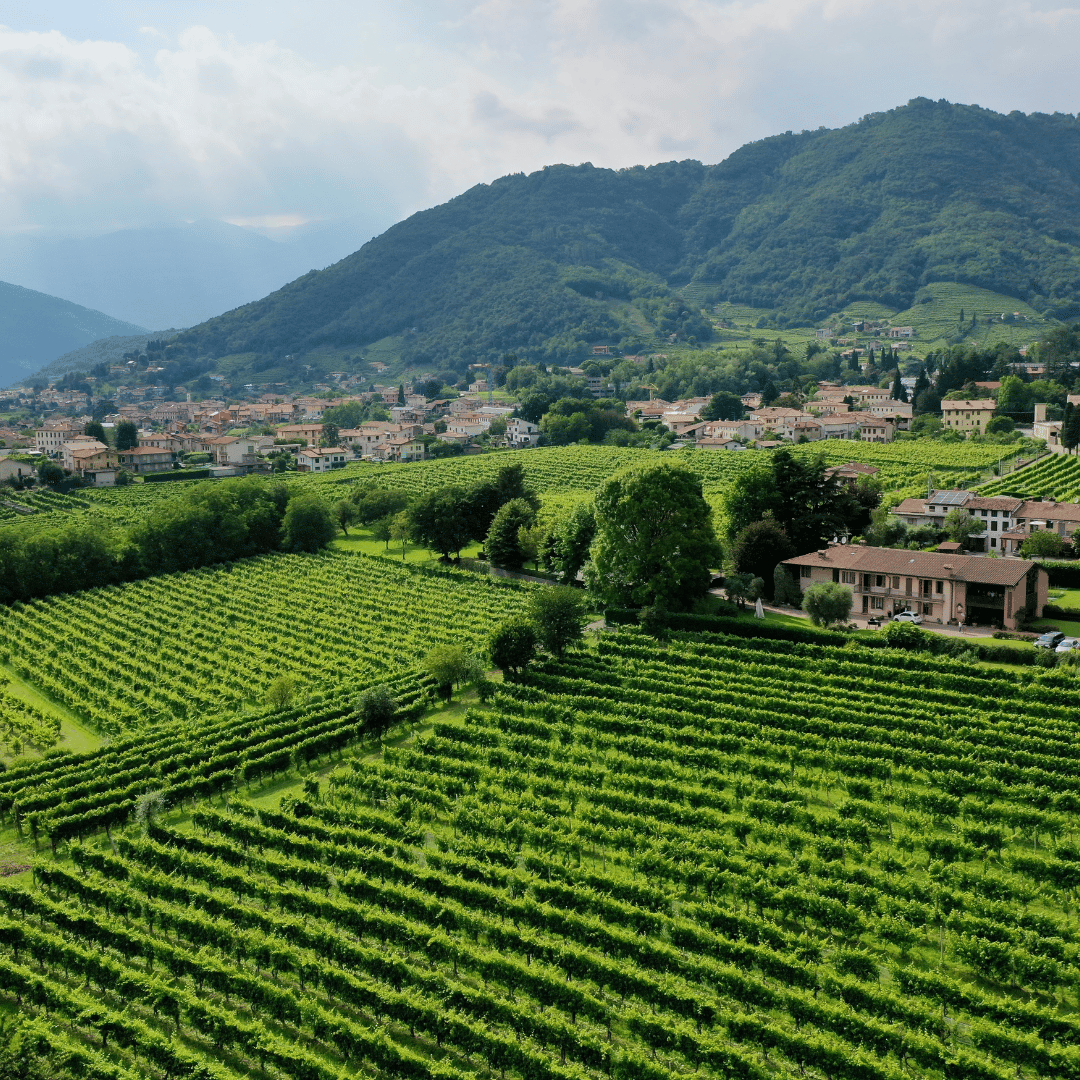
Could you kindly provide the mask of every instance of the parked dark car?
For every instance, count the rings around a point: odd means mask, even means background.
[[[1056,649],[1057,645],[1065,638],[1065,633],[1058,631],[1050,631],[1040,636],[1033,644],[1034,648]]]

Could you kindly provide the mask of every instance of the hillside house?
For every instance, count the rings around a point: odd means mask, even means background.
[[[297,455],[297,470],[303,472],[322,472],[345,467],[346,461],[346,451],[340,447],[318,449],[309,447],[299,451]]]
[[[507,421],[506,436],[505,435],[507,446],[516,447],[536,446],[540,437],[540,429],[537,425],[521,418],[515,418]]]
[[[991,399],[979,399],[975,400],[945,400],[941,402],[943,425],[948,429],[960,430],[967,434],[985,432],[986,425],[993,416],[996,409],[996,402]]]
[[[137,447],[118,452],[117,456],[119,465],[133,473],[142,474],[166,471],[172,469],[176,457],[173,452],[154,447]]]
[[[1018,619],[1025,615],[1033,618],[1047,602],[1049,576],[1037,563],[1019,559],[997,559],[953,553],[944,554],[831,543],[828,548],[784,561],[802,588],[825,581],[849,586],[853,594],[853,613],[886,618],[908,609],[922,614],[926,621],[941,624],[966,623],[1016,629]]]

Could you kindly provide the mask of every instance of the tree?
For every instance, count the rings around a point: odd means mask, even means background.
[[[505,621],[496,628],[489,640],[489,654],[493,665],[505,672],[517,674],[524,670],[535,655],[538,642],[535,628],[529,619],[517,617]]]
[[[968,511],[961,507],[954,507],[946,516],[943,523],[945,531],[950,541],[966,545],[972,536],[985,531],[986,523],[975,517]]]
[[[95,420],[90,420],[84,427],[84,434],[89,437],[94,438],[103,443],[107,444],[107,440],[104,428],[100,422]]]
[[[1072,451],[1080,442],[1080,409],[1071,403],[1066,403],[1061,431],[1061,441],[1066,450]]]
[[[892,398],[906,403],[908,400],[907,392],[901,380],[901,374],[899,368],[897,368],[890,393]]]
[[[851,590],[837,583],[823,582],[809,586],[804,594],[802,607],[815,626],[826,626],[836,623],[846,623],[850,615],[853,599]]]
[[[750,523],[737,534],[729,552],[730,562],[736,574],[746,574],[772,583],[774,569],[778,564],[796,553],[787,534],[770,514],[761,519]],[[765,595],[772,593],[770,588]]]
[[[316,495],[302,494],[291,498],[286,509],[282,528],[282,546],[284,550],[294,552],[314,552],[323,548],[335,538],[337,528],[330,508],[326,501]]]
[[[405,561],[406,551],[406,543],[411,533],[411,525],[408,513],[403,510],[391,519],[389,525],[389,539],[402,541],[402,560]]]
[[[665,462],[630,470],[607,481],[595,498],[596,538],[591,549],[592,561],[587,571],[588,586],[610,605],[639,608],[660,603],[669,610],[684,610],[709,589],[712,568],[720,565],[722,553],[713,528],[710,509],[703,496],[700,477],[679,466]]]
[[[408,510],[411,533],[414,540],[439,553],[445,558],[458,553],[471,539],[471,506],[467,489],[455,486],[447,486],[427,493],[419,498]]]
[[[780,605],[801,606],[802,595],[797,583],[784,565],[778,562],[774,568],[773,575],[773,603]]]
[[[136,799],[133,814],[136,822],[145,834],[155,819],[167,811],[167,804],[165,793],[160,790],[146,791]]]
[[[588,558],[589,550],[595,536],[596,526],[594,511],[590,504],[578,504],[565,519],[548,527],[540,543],[540,558],[545,569],[558,574],[561,583],[567,585],[574,581]]]
[[[519,532],[522,528],[529,529],[535,521],[535,511],[524,499],[513,499],[500,507],[493,520],[484,543],[486,556],[493,566],[513,571],[520,571],[524,562],[525,555],[519,543]]]
[[[1003,379],[996,398],[997,403],[996,416],[1009,416],[1019,413],[1023,413],[1029,410],[1031,403],[1029,387],[1016,374],[1010,374]]]
[[[728,599],[738,604],[739,608],[744,608],[746,603],[755,601],[762,596],[764,588],[764,580],[759,576],[755,576],[750,573],[733,573],[728,575],[725,580],[725,589]]]
[[[774,404],[778,399],[780,395],[778,390],[770,378],[766,383],[762,390],[761,407],[768,407]]]
[[[403,491],[378,488],[372,489],[355,489],[350,498],[356,508],[356,520],[363,525],[369,525],[377,520],[398,513],[409,505],[409,498]]]
[[[63,482],[65,475],[63,468],[56,463],[46,458],[41,460],[37,467],[37,473],[40,484],[54,487]]]
[[[768,465],[761,465],[741,472],[731,486],[725,499],[725,511],[732,538],[748,525],[770,513],[787,535],[795,552],[801,554],[822,548],[831,540],[848,532],[852,524],[859,521],[863,511],[846,484],[835,476],[829,476],[822,458],[799,458],[784,448],[772,454]]]
[[[138,444],[138,428],[132,421],[124,419],[115,426],[115,450],[122,451],[135,448]]]
[[[372,523],[370,530],[374,540],[384,540],[387,552],[388,551],[389,543],[392,538],[392,529],[393,517],[388,515]]]
[[[530,598],[529,613],[537,634],[539,644],[548,652],[560,658],[567,647],[582,638],[582,621],[584,613],[584,599],[579,589],[563,586],[541,588]]]
[[[344,497],[333,504],[333,511],[334,519],[347,537],[349,524],[353,523],[356,517],[356,505]]]
[[[707,421],[716,421],[725,420],[732,421],[740,419],[744,414],[744,406],[740,397],[729,391],[718,391],[712,397],[700,414],[701,419]]]
[[[537,523],[530,527],[524,526],[519,527],[518,534],[518,545],[522,555],[523,563],[533,562],[534,568],[539,569],[539,556],[540,544],[544,534],[543,527]]]
[[[298,685],[296,677],[290,674],[283,674],[276,677],[271,683],[266,692],[265,698],[267,705],[274,709],[284,709],[290,705],[295,695]]]
[[[404,391],[403,384],[399,383],[397,398],[397,406],[404,406],[406,403],[406,399]]]
[[[320,446],[328,448],[338,446],[339,434],[339,429],[337,425],[331,422],[323,422],[321,430]]]
[[[1041,557],[1059,557],[1062,553],[1065,544],[1063,538],[1056,533],[1049,530],[1039,530],[1029,534],[1021,544],[1020,553],[1024,558]]]
[[[389,687],[383,684],[378,684],[367,689],[357,698],[356,713],[364,729],[377,737],[381,737],[390,727],[397,713],[397,703]]]
[[[1015,422],[1011,417],[1005,416],[995,416],[986,424],[985,431],[986,435],[1005,434],[1003,435],[1012,434],[1015,430]]]
[[[423,660],[423,667],[436,681],[441,695],[449,701],[455,685],[464,681],[472,669],[472,665],[463,647],[459,645],[444,644],[432,647],[426,654]]]

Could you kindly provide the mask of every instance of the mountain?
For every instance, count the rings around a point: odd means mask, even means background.
[[[1023,301],[1047,319],[1070,319],[1080,314],[1080,124],[1071,115],[1001,114],[975,107],[920,99],[840,129],[782,134],[747,145],[713,167],[690,161],[618,170],[559,165],[474,187],[446,204],[412,215],[326,270],[308,273],[268,296],[190,329],[175,340],[193,358],[225,359],[221,369],[256,381],[297,377],[301,362],[320,370],[356,363],[359,351],[381,339],[398,336],[404,362],[446,370],[495,359],[507,350],[528,358],[566,362],[586,356],[590,342],[604,341],[631,350],[646,342],[708,339],[711,330],[700,306],[727,300],[773,310],[772,326],[812,325],[856,300],[876,301],[896,311],[910,306],[928,282],[962,283]]]
[[[114,318],[99,311],[89,309],[59,298],[0,281],[0,385],[5,386],[27,377],[58,356],[107,336],[145,334],[145,328]]]
[[[110,311],[129,322],[150,327],[192,326],[229,309],[266,295],[314,267],[325,267],[353,251],[376,231],[362,220],[334,223],[319,223],[271,230],[273,239],[256,231],[219,221],[200,221],[171,226],[127,229],[89,237],[23,235],[0,237],[0,278],[51,294],[64,296],[86,306]]]

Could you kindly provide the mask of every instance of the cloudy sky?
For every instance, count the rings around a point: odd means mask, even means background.
[[[978,104],[1001,111],[1077,111],[1074,59],[1080,39],[1080,8],[1014,0],[740,0],[303,0],[0,0],[0,232],[89,231],[208,218],[258,228],[360,216],[382,227],[479,182],[565,160],[615,167],[689,157],[714,163],[747,141],[785,130],[841,125],[920,95]]]

